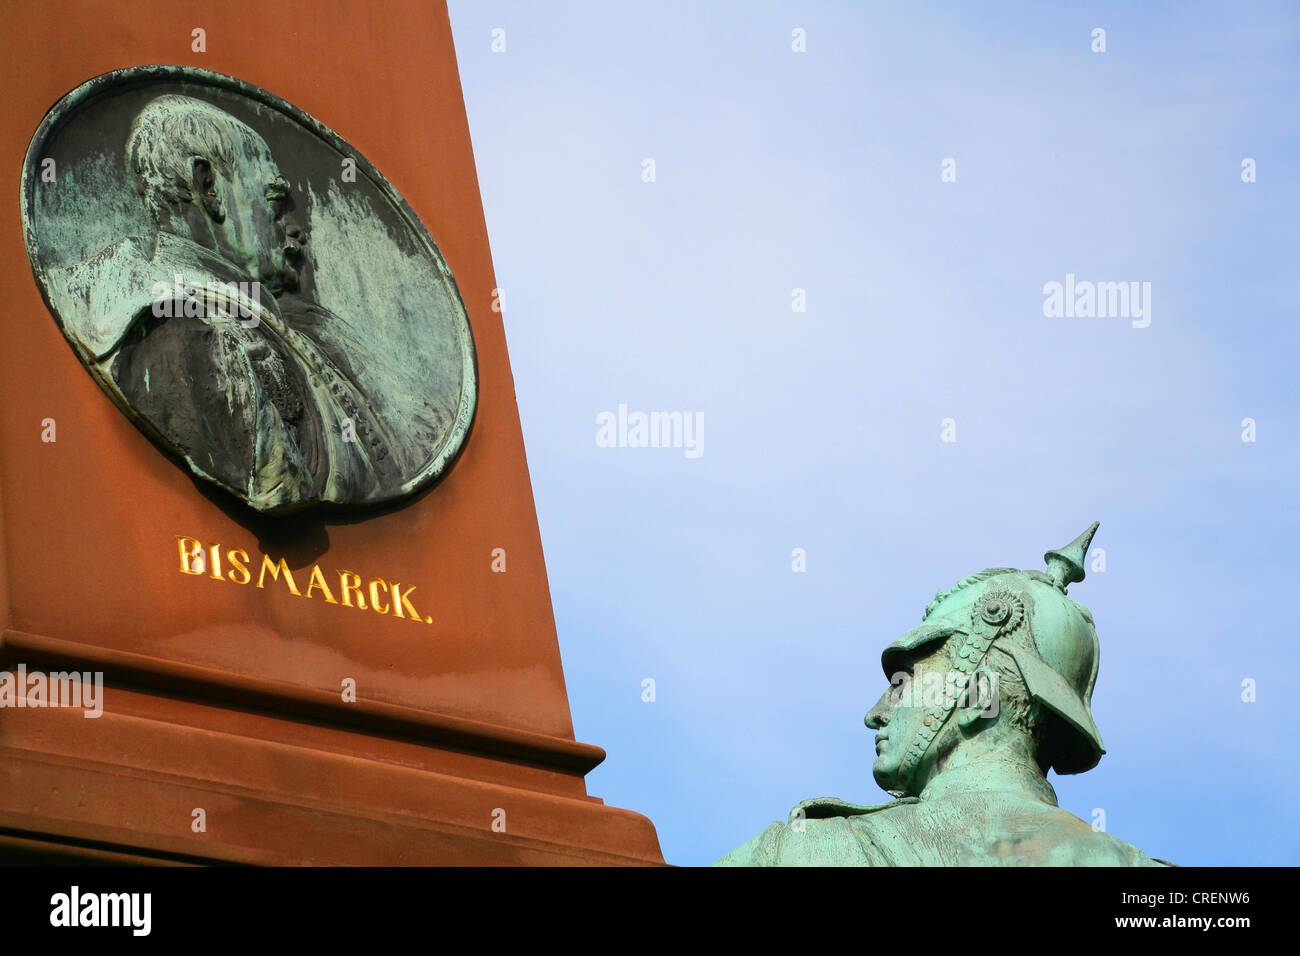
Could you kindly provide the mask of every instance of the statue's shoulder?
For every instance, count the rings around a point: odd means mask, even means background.
[[[790,810],[788,819],[791,823],[801,820],[828,819],[832,818],[853,817],[876,813],[898,807],[917,803],[917,797],[906,797],[883,803],[870,805],[854,804],[835,797],[822,797],[802,801]]]
[[[1119,866],[1130,867],[1173,866],[1168,862],[1150,857],[1140,849],[1104,831],[1060,808],[1053,808],[1052,822],[1043,829],[1048,843],[1048,862],[1054,865],[1077,866]]]
[[[749,841],[718,860],[715,866],[838,866],[889,865],[897,861],[887,847],[880,845],[871,831],[894,815],[887,811],[917,803],[915,797],[873,805],[860,805],[834,798],[804,800],[791,810],[787,821],[773,823]],[[885,834],[891,834],[900,827],[884,826]]]
[[[1081,819],[1061,807],[1011,794],[965,795],[942,803],[945,810],[961,809],[960,817],[978,821],[983,838],[967,849],[975,854],[966,862],[979,863],[981,856],[994,865],[1106,866],[1158,866],[1167,864],[1149,857],[1139,849]]]

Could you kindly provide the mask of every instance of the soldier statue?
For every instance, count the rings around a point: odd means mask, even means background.
[[[857,865],[1067,865],[1153,866],[1168,865],[1059,808],[1046,771],[1075,775],[1095,767],[1105,749],[1089,708],[1098,671],[1099,645],[1091,613],[1066,595],[1068,585],[1084,579],[1083,561],[1099,524],[1095,523],[1068,546],[1045,554],[1048,573],[1001,568],[978,571],[937,595],[924,612],[922,624],[886,647],[881,660],[889,686],[864,718],[867,726],[877,732],[873,777],[895,800],[865,807],[830,798],[804,801],[792,810],[788,822],[774,824],[714,864],[726,866]]]

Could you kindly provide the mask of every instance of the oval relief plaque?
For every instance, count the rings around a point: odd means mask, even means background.
[[[187,67],[157,66],[122,70],[91,79],[55,104],[34,135],[24,169],[22,207],[29,260],[48,307],[85,366],[125,413],[200,477],[227,489],[259,512],[284,513],[312,507],[376,505],[400,499],[444,474],[462,448],[473,420],[477,390],[474,345],[464,306],[448,265],[424,226],[384,177],[341,137],[305,113],[262,89],[223,75]]]

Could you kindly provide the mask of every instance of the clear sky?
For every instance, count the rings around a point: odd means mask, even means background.
[[[1297,186],[1300,8],[1286,3],[791,4],[708,0],[643,4],[451,1],[452,20],[576,731],[610,755],[588,778],[589,792],[651,817],[670,863],[708,864],[811,796],[886,801],[870,776],[874,740],[861,718],[884,688],[880,649],[916,624],[935,591],[984,566],[1043,567],[1042,556],[1099,519],[1106,566],[1069,592],[1094,612],[1103,652],[1093,711],[1109,752],[1089,774],[1052,778],[1063,807],[1088,820],[1102,807],[1108,831],[1155,856],[1185,864],[1297,864],[1297,669],[1297,430]],[[681,411],[704,423],[698,458],[679,448],[600,447],[597,416],[627,411]],[[1147,317],[1046,317],[1045,284],[1072,281],[1151,283]]]

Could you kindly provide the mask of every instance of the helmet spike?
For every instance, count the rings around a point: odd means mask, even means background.
[[[1056,587],[1064,593],[1069,584],[1081,581],[1085,578],[1084,561],[1092,539],[1099,527],[1099,522],[1094,522],[1071,543],[1059,549],[1048,551],[1044,556],[1050,574]]]

